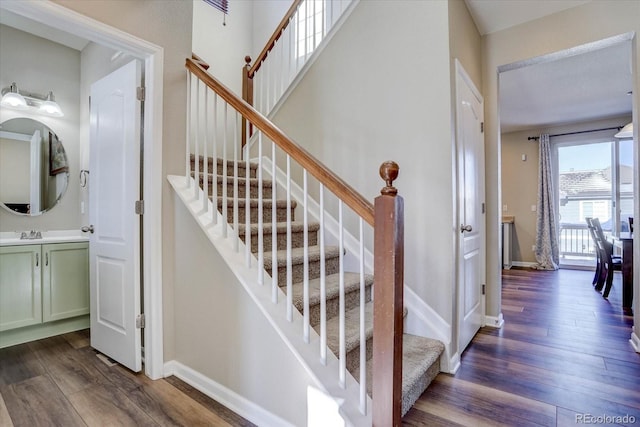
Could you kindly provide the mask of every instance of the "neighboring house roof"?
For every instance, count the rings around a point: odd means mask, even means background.
[[[580,171],[574,171],[564,172],[559,174],[559,190],[561,199],[576,199],[602,197],[610,195],[612,190],[611,175],[611,167],[603,169]],[[633,194],[633,168],[626,165],[620,165],[620,191],[623,196]]]

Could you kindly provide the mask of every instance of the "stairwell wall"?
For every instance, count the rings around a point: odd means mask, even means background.
[[[405,282],[444,319],[450,323],[452,318],[452,293],[454,264],[452,159],[451,94],[448,6],[446,2],[397,1],[393,2],[360,2],[347,20],[273,119],[278,126],[371,201],[378,195],[383,183],[378,174],[378,168],[383,161],[392,159],[400,164],[400,174],[395,184],[405,199]]]
[[[181,201],[174,195],[175,217],[175,251],[173,260],[175,275],[175,293],[172,298],[175,305],[175,361],[195,371],[216,383],[216,388],[229,391],[243,397],[230,407],[246,417],[251,416],[251,405],[242,406],[242,402],[249,401],[276,417],[269,420],[253,418],[252,422],[262,425],[280,425],[279,418],[295,426],[306,425],[307,409],[307,386],[314,385],[313,381],[258,307]],[[224,400],[216,399],[225,404]]]

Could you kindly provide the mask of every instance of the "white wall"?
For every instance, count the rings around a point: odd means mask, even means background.
[[[485,99],[485,127],[487,171],[488,241],[489,248],[499,248],[500,191],[500,148],[501,144],[498,123],[498,100],[497,70],[499,66],[566,49],[632,31],[636,33],[636,38],[640,32],[640,2],[633,0],[621,0],[613,2],[606,0],[595,0],[583,5],[521,25],[485,36],[483,40],[484,59],[483,74],[483,83]],[[488,314],[496,315],[499,311],[500,301],[501,274],[499,252],[490,250],[488,254],[488,284],[490,295],[488,299]],[[640,43],[635,40],[633,44],[634,61],[633,118],[636,125],[636,139],[634,164],[637,171],[639,165],[638,132],[640,97]],[[640,268],[635,268],[635,282],[634,304],[637,308],[640,302],[638,283],[640,283]],[[640,310],[635,310],[636,335],[640,335],[637,328],[640,323]],[[636,203],[634,216],[640,216],[640,198],[636,198]],[[640,245],[635,243],[635,260],[640,259]],[[639,194],[637,182],[634,193]]]
[[[452,139],[451,122],[448,9],[447,2],[419,2],[409,1],[383,2],[361,1],[273,120],[277,125],[367,198],[373,200],[384,185],[378,174],[379,165],[386,160],[395,160],[400,166],[399,179],[394,183],[405,200],[405,282],[447,321],[452,319],[452,305],[454,230],[452,180]]]
[[[175,304],[175,361],[179,362],[296,426],[306,425],[306,400],[307,386],[315,384],[239,282],[183,204],[175,195],[175,242],[174,261],[175,265],[174,292],[171,297]]]
[[[193,35],[192,46],[193,52],[204,60],[210,65],[209,72],[237,94],[241,95],[242,87],[241,70],[245,64],[244,57],[252,54],[252,45],[253,5],[252,1],[238,1],[230,2],[229,14],[226,18],[226,25],[223,25],[223,13],[201,0],[193,0]]]
[[[253,28],[251,56],[254,62],[272,35],[278,25],[292,4],[292,0],[262,0],[252,2],[253,6]]]
[[[0,87],[5,88],[15,81],[19,89],[44,95],[52,90],[64,113],[64,117],[52,117],[26,111],[11,110],[6,108],[0,109],[0,122],[17,117],[26,117],[42,122],[55,132],[64,145],[69,165],[69,184],[66,193],[55,207],[41,215],[33,217],[13,214],[4,209],[0,209],[0,231],[79,229],[81,225],[79,195],[79,121],[80,73],[80,52],[64,46],[4,25],[0,25]]]

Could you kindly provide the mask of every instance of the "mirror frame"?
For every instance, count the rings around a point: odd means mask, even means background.
[[[12,117],[5,120],[0,123],[0,127],[4,125],[8,122],[15,120],[27,120],[35,123],[34,128],[37,126],[49,131],[48,143],[45,136],[42,137],[43,143],[48,145],[48,154],[47,158],[40,159],[42,163],[40,167],[41,171],[49,177],[56,177],[60,174],[64,174],[65,178],[65,183],[63,189],[46,209],[42,209],[35,213],[29,212],[20,212],[11,208],[4,201],[0,201],[0,206],[12,214],[20,216],[33,217],[41,215],[49,211],[57,206],[69,188],[70,182],[69,163],[65,148],[57,134],[48,124],[34,118],[21,116],[22,117]],[[55,156],[50,155],[53,152],[57,152]],[[40,189],[41,195],[44,190]]]

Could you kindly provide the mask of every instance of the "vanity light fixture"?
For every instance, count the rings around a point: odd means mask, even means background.
[[[2,100],[0,101],[0,105],[16,109],[20,109],[23,110],[28,108],[27,103],[25,99],[19,92],[16,83],[14,82],[9,87],[2,91]]]
[[[59,105],[56,101],[52,91],[45,95],[36,94],[18,90],[16,83],[14,82],[9,87],[2,89],[2,98],[0,105],[14,109],[25,110],[30,109],[36,112],[56,117],[63,117],[64,115]]]
[[[616,138],[625,138],[623,139],[629,138],[633,138],[633,122],[631,122],[626,125],[616,134],[615,135]]]

